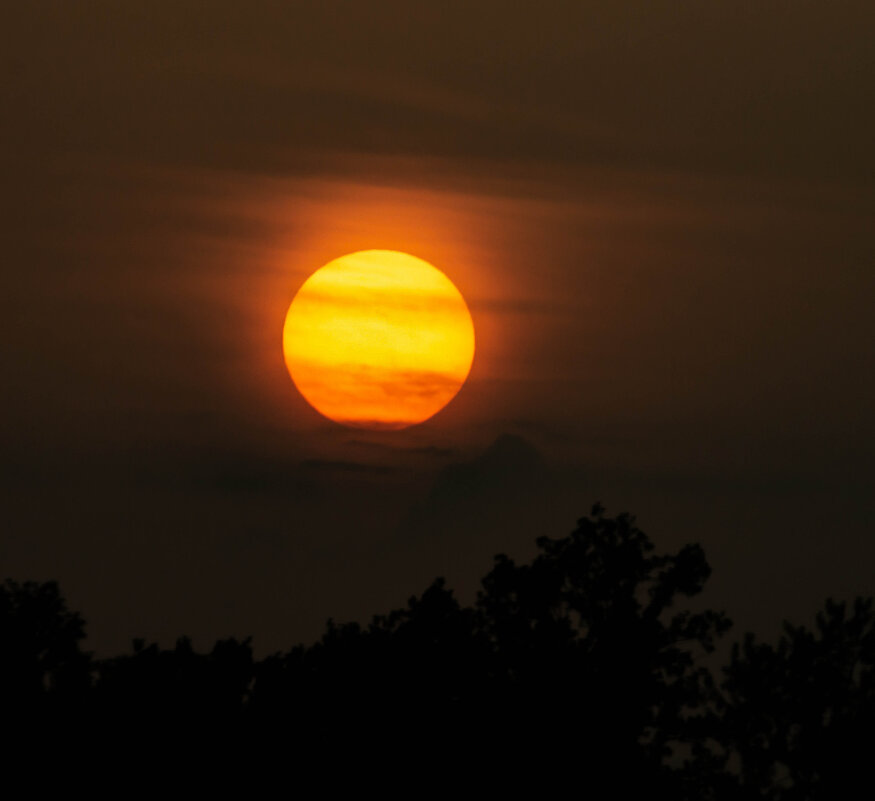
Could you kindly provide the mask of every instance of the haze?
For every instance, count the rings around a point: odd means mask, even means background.
[[[566,534],[597,499],[612,512],[629,511],[662,548],[699,540],[715,571],[703,604],[726,609],[740,630],[774,631],[784,615],[805,621],[828,595],[873,594],[873,291],[873,6],[866,2],[679,3],[414,3],[36,2],[4,10],[2,92],[2,369],[3,511],[0,563],[11,578],[58,579],[67,599],[89,622],[90,645],[104,654],[123,650],[134,635],[168,642],[185,632],[200,642],[249,633],[263,652],[317,637],[327,617],[362,620],[400,604],[439,574],[468,598],[496,552],[531,555],[535,536]],[[295,393],[283,363],[281,333],[286,308],[308,274],[334,257],[365,248],[408,251],[446,270],[469,304],[477,332],[477,359],[460,395],[429,423],[391,434],[354,433],[323,420]]]

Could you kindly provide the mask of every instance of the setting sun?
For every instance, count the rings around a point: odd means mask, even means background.
[[[287,313],[283,334],[283,347],[287,368],[298,390],[317,411],[334,421],[354,428],[399,429],[428,420],[453,398],[467,378],[474,356],[474,327],[463,296],[443,273],[420,258],[396,251],[368,250],[340,256],[312,274],[299,290]]]

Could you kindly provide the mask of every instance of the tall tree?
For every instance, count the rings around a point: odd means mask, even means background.
[[[723,614],[710,611],[695,613],[674,608],[678,600],[699,594],[711,571],[699,545],[687,545],[675,554],[655,555],[653,544],[628,514],[610,518],[598,504],[567,538],[539,538],[540,553],[530,564],[520,565],[501,555],[485,579],[477,603],[480,624],[491,646],[491,683],[496,715],[503,721],[500,729],[508,739],[530,742],[534,731],[540,752],[553,752],[575,760],[592,785],[600,782],[606,787],[653,787],[655,782],[669,784],[678,777],[666,768],[673,751],[692,747],[701,737],[695,718],[705,714],[712,690],[709,672],[696,665],[696,655],[713,650],[715,640],[731,625]]]
[[[80,648],[85,635],[84,621],[77,612],[69,611],[56,582],[15,582],[7,579],[0,587],[0,718],[25,720],[40,726],[46,717],[64,713],[84,702],[91,680],[91,656]]]
[[[875,616],[872,599],[857,598],[852,604],[828,600],[816,618],[814,630],[785,623],[784,632],[777,645],[757,642],[750,634],[734,648],[723,686],[726,697],[722,739],[738,768],[743,797],[788,801],[857,797],[860,788],[872,785],[870,759],[875,750]]]

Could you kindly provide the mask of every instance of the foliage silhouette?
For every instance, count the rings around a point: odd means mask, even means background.
[[[141,639],[134,642],[133,654],[102,661],[98,664],[94,703],[99,714],[120,724],[127,720],[138,720],[145,726],[172,719],[178,728],[224,727],[240,723],[252,679],[253,659],[250,641],[225,640],[217,642],[210,653],[202,654],[195,652],[189,639],[184,637],[179,639],[172,650],[162,650],[155,644],[147,646]]]
[[[777,646],[757,642],[751,634],[734,647],[730,664],[725,668],[723,730],[723,744],[739,765],[739,797],[782,800],[850,798],[856,796],[860,787],[871,786],[871,757],[875,750],[875,617],[872,599],[856,598],[852,605],[828,600],[816,619],[815,631],[787,623]]]
[[[676,599],[699,593],[710,571],[699,546],[689,546],[674,555],[653,556],[653,545],[628,514],[609,519],[598,505],[570,536],[557,540],[539,538],[540,556],[523,566],[500,554],[471,609],[461,607],[440,579],[403,609],[373,619],[369,626],[330,624],[319,643],[267,659],[258,667],[252,701],[253,714],[281,719],[295,715],[320,742],[333,747],[388,748],[395,752],[433,748],[447,741],[494,761],[534,754],[573,757],[578,770],[583,762],[590,786],[638,787],[677,783],[666,763],[673,744],[687,741],[692,730],[687,718],[706,706],[713,690],[706,670],[695,666],[695,651],[708,652],[730,623],[721,613],[672,612]]]
[[[91,683],[91,659],[89,654],[81,650],[81,643],[85,636],[84,622],[78,613],[69,611],[56,583],[16,582],[7,579],[0,587],[0,719],[16,721],[39,727],[48,717],[78,712]]]
[[[654,555],[652,543],[627,514],[608,519],[597,505],[568,538],[554,540],[543,536],[537,542],[542,552],[531,564],[519,566],[505,556],[499,556],[478,597],[479,623],[491,646],[490,687],[501,732],[520,738],[519,718],[528,731],[538,731],[537,750],[561,754],[585,764],[589,782],[619,789],[670,788],[680,794],[679,778],[666,768],[673,747],[688,743],[696,727],[689,722],[696,712],[704,712],[713,690],[707,670],[695,666],[695,652],[708,653],[730,624],[724,615],[709,611],[696,613],[672,611],[677,598],[699,594],[710,571],[700,547],[691,545],[672,555]],[[524,740],[527,751],[536,744]]]
[[[404,607],[373,618],[369,624],[329,622],[321,640],[255,661],[250,640],[223,640],[201,654],[183,637],[169,650],[134,640],[132,653],[97,661],[82,649],[84,622],[68,609],[54,582],[0,585],[0,715],[42,749],[80,747],[84,759],[96,751],[119,764],[140,758],[138,769],[163,763],[186,764],[198,753],[220,754],[228,765],[280,764],[305,769],[353,758],[383,765],[472,766],[491,772],[492,781],[537,768],[602,798],[644,793],[650,799],[771,799],[775,801],[850,797],[852,788],[867,781],[867,758],[875,746],[875,619],[872,599],[845,604],[828,601],[814,630],[788,625],[776,646],[758,642],[750,635],[735,646],[719,687],[701,661],[731,625],[723,613],[684,609],[682,604],[702,590],[711,572],[700,546],[688,545],[673,554],[659,554],[629,514],[609,518],[598,504],[566,538],[538,538],[538,555],[525,565],[499,554],[471,606],[462,606],[440,578]]]

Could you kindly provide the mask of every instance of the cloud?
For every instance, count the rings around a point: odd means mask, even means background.
[[[581,509],[569,510],[568,498],[557,495],[555,483],[559,476],[530,441],[511,434],[501,434],[481,453],[473,458],[454,462],[440,470],[420,499],[411,505],[390,539],[382,547],[383,558],[405,564],[405,574],[410,582],[425,582],[441,574],[462,598],[470,598],[479,586],[479,580],[489,569],[495,555],[502,552],[524,560],[535,553],[535,538],[544,532],[554,536],[566,533]]]
[[[383,475],[394,472],[398,469],[389,465],[368,464],[359,462],[337,460],[315,459],[308,459],[301,464],[307,471],[315,471],[321,473],[360,473],[378,475]]]
[[[427,445],[394,444],[384,441],[378,442],[359,439],[350,439],[344,444],[360,449],[373,451],[394,458],[402,457],[406,455],[422,456],[437,459],[444,459],[458,455],[456,448],[443,447],[431,444]]]
[[[421,517],[431,519],[448,513],[457,514],[460,506],[470,503],[482,503],[497,495],[509,498],[521,490],[531,489],[544,478],[546,467],[538,450],[528,441],[515,435],[503,434],[479,456],[471,461],[454,463],[443,469],[428,497],[418,511]]]
[[[418,539],[448,537],[458,541],[459,532],[479,528],[481,536],[491,536],[497,528],[490,516],[505,521],[526,506],[547,486],[550,473],[540,453],[530,442],[518,436],[505,434],[500,436],[481,454],[472,460],[452,463],[441,470],[426,497],[411,509],[402,525],[402,537],[413,536]]]
[[[483,0],[433,11],[412,10],[409,3],[383,2],[359,11],[350,3],[338,14],[331,3],[292,7],[258,0],[247,5],[245,16],[233,2],[211,2],[209,31],[203,29],[201,4],[155,0],[147,16],[120,5],[82,2],[43,15],[38,4],[20,4],[9,27],[22,32],[9,42],[10,84],[4,97],[13,143],[39,148],[57,138],[70,147],[148,153],[161,160],[209,162],[253,169],[297,162],[313,169],[325,153],[374,152],[418,156],[450,156],[471,161],[612,164],[624,168],[660,163],[664,168],[856,173],[869,156],[873,117],[866,90],[873,76],[868,39],[872,14],[865,3],[848,3],[831,11],[816,3],[798,5],[789,26],[783,9],[742,8],[729,0],[667,8],[666,4],[628,0],[603,5],[554,3],[532,15],[530,8]],[[823,141],[842,142],[842,146],[822,147]]]

